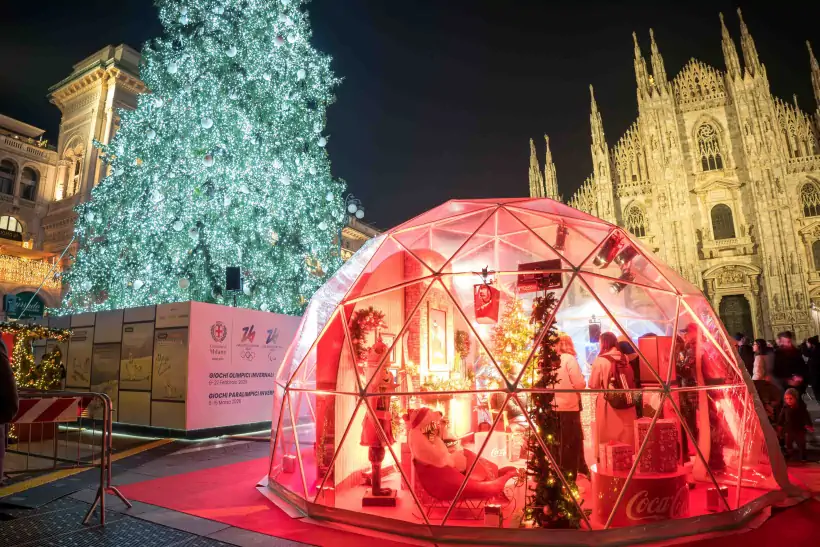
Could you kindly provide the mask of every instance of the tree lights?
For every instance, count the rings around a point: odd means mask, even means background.
[[[300,313],[306,300],[324,281],[325,272],[334,272],[339,259],[332,243],[345,218],[342,183],[331,178],[324,131],[326,107],[333,102],[332,88],[340,81],[330,71],[330,59],[311,48],[309,20],[297,0],[159,0],[159,15],[166,34],[145,44],[141,75],[152,94],[139,96],[137,110],[121,112],[122,127],[109,146],[101,146],[101,154],[112,169],[92,193],[92,200],[78,207],[75,229],[79,244],[76,260],[65,278],[69,286],[61,313],[73,313],[190,300],[223,303],[225,267],[239,263],[252,289],[238,296],[237,305],[283,313]]]

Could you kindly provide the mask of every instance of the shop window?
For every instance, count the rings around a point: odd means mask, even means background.
[[[22,226],[18,220],[14,217],[5,215],[0,217],[0,229],[21,233],[23,232]]]

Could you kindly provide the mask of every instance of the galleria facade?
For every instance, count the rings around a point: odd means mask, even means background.
[[[646,62],[634,33],[634,66],[637,83],[638,118],[612,148],[608,145],[594,95],[591,100],[592,172],[567,204],[628,229],[663,260],[704,291],[730,332],[772,338],[778,331],[793,330],[799,339],[820,333],[820,95],[820,67],[807,41],[816,110],[811,115],[771,94],[765,66],[758,57],[753,38],[740,17],[740,41],[743,63],[721,14],[720,20],[725,71],[691,59],[673,79],[668,77],[655,37],[650,29],[650,64]],[[546,163],[542,169],[531,142],[530,195],[560,199],[548,140]]]

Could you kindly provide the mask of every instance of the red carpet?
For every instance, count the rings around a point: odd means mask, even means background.
[[[817,546],[820,542],[820,503],[813,498],[794,507],[779,512],[769,519],[757,529],[742,533],[692,542],[687,545],[699,547],[748,547],[756,545],[777,545],[788,547]]]
[[[188,514],[224,523],[236,527],[291,540],[316,545],[357,545],[374,541],[371,537],[315,525],[289,516],[260,494],[255,488],[257,481],[267,473],[268,458],[261,459],[126,485],[119,488],[129,499],[163,507]],[[394,542],[379,538],[379,547],[408,547],[408,544]]]
[[[367,541],[373,542],[373,537],[328,528],[290,517],[261,495],[255,488],[256,482],[267,473],[268,458],[261,459],[127,485],[120,488],[126,496],[132,499],[269,535],[316,545],[357,545]],[[791,547],[817,544],[820,533],[820,502],[813,499],[777,513],[757,529],[732,535],[693,541],[686,544],[700,547],[748,547],[752,545],[781,545]],[[378,538],[379,547],[408,547],[408,544]]]

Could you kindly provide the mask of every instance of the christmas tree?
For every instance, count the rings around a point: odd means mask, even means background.
[[[34,359],[32,344],[34,339],[49,339],[63,342],[67,341],[71,333],[67,330],[59,329],[53,329],[36,325],[2,322],[0,326],[0,332],[14,335],[14,344],[11,356],[11,363],[17,386],[23,388],[46,390],[59,388],[63,375],[62,355],[60,349],[56,346],[42,357],[41,361],[38,365]]]
[[[493,357],[504,375],[510,382],[514,382],[528,358],[532,349],[533,329],[528,316],[524,311],[521,301],[516,298],[510,298],[507,302],[501,317],[492,332],[491,341],[493,349]],[[523,378],[522,382],[527,384],[527,378]]]
[[[344,219],[343,184],[331,177],[324,130],[326,108],[333,100],[332,89],[339,81],[330,70],[330,59],[310,46],[311,29],[301,0],[156,0],[166,34],[145,44],[140,75],[151,92],[140,96],[136,110],[120,112],[122,126],[110,144],[99,148],[109,173],[92,192],[92,200],[78,207],[75,233],[79,246],[75,261],[64,278],[68,285],[63,314],[188,300],[231,304],[236,296],[240,306],[286,313],[301,313],[307,300],[339,264],[337,243]],[[244,279],[243,293],[232,295],[225,294],[226,267],[239,267]]]
[[[553,404],[554,393],[534,391],[530,395],[529,416],[537,431],[531,432],[528,442],[529,456],[527,471],[532,483],[525,510],[526,518],[538,527],[551,528],[579,528],[582,518],[575,500],[578,494],[574,476],[553,466],[543,449],[541,443],[554,455],[559,453],[559,435],[560,421],[558,413]],[[557,381],[557,372],[560,367],[560,358],[554,349],[558,339],[552,317],[556,302],[553,292],[535,299],[531,320],[539,333],[546,329],[535,357],[538,377],[533,389],[553,389]],[[564,474],[566,485],[561,479],[559,474]]]

